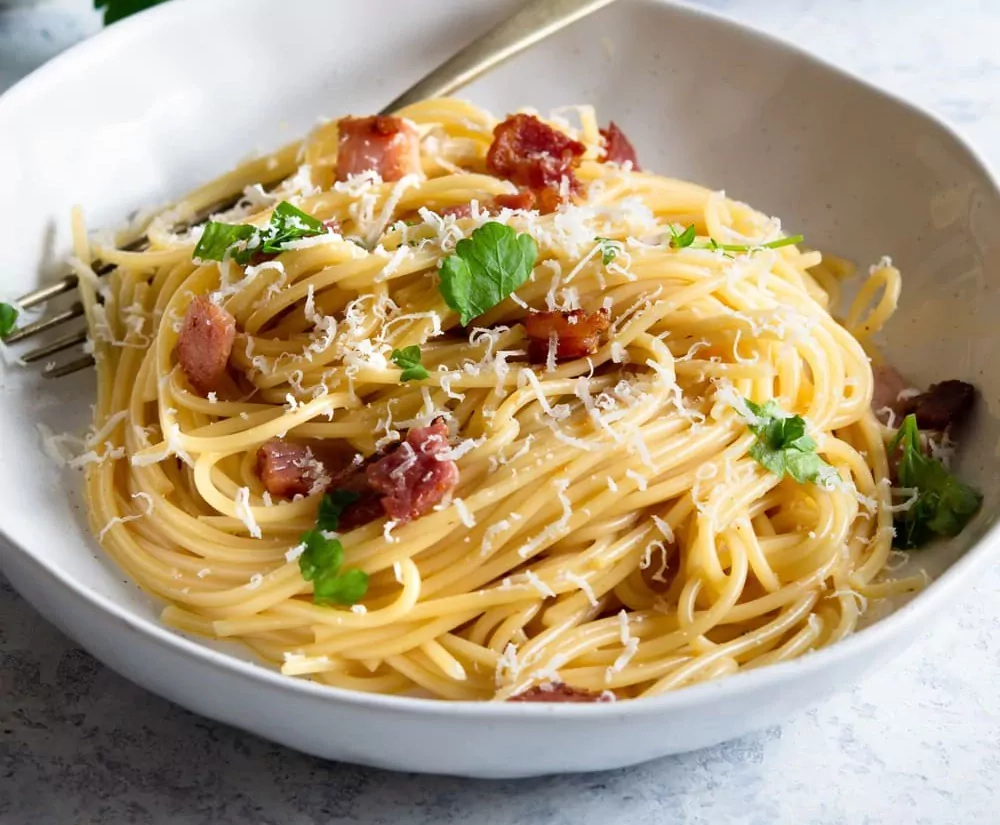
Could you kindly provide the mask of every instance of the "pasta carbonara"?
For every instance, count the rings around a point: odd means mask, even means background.
[[[353,690],[463,699],[611,700],[646,696],[800,656],[850,634],[868,600],[918,588],[923,580],[885,578],[901,503],[891,484],[885,425],[872,413],[873,371],[865,348],[895,307],[900,273],[886,260],[876,267],[843,323],[832,316],[844,267],[784,235],[778,222],[718,191],[640,170],[635,150],[618,126],[600,129],[591,107],[574,107],[544,119],[526,111],[503,120],[457,99],[412,105],[394,117],[346,118],[321,125],[302,142],[244,164],[132,230],[149,238],[141,252],[90,237],[76,214],[74,266],[81,279],[99,391],[85,484],[92,528],[107,552],[139,585],[166,603],[164,621],[187,632],[240,641],[286,673]],[[237,205],[190,229],[191,215],[236,195]],[[93,274],[97,260],[117,266],[106,278]]]

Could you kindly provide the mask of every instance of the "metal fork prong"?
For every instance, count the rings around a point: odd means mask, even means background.
[[[94,365],[95,361],[92,355],[87,355],[61,365],[45,368],[42,373],[43,377],[53,379],[62,377],[88,368]]]
[[[23,308],[27,308],[50,299],[58,295],[71,291],[78,286],[78,277],[74,274],[69,274],[53,283],[26,294],[17,300],[17,304]]]
[[[40,334],[75,318],[83,316],[84,312],[83,305],[79,302],[75,302],[70,308],[53,316],[44,318],[17,329],[3,339],[6,344],[12,344]]]
[[[61,351],[80,344],[86,341],[87,335],[86,329],[64,335],[43,346],[31,351],[21,356],[21,360],[26,363],[37,361]]]

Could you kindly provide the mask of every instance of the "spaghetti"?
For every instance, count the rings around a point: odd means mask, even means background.
[[[496,174],[494,117],[464,102],[432,99],[398,113],[418,142],[417,168],[405,174],[337,174],[345,159],[346,121],[322,124],[305,141],[237,168],[143,225],[151,245],[138,253],[88,238],[77,215],[75,257],[97,366],[98,396],[85,489],[92,527],[108,554],[142,587],[167,603],[162,619],[188,632],[241,641],[283,671],[342,688],[460,700],[505,699],[538,689],[619,698],[646,696],[787,659],[835,642],[853,630],[866,600],[917,588],[922,579],[883,580],[891,550],[893,514],[884,430],[869,408],[874,378],[865,347],[895,306],[900,274],[887,262],[878,265],[843,327],[831,314],[843,266],[786,241],[776,221],[717,192],[613,162],[621,132],[601,132],[590,107],[579,107],[577,125],[557,116],[548,121],[571,146],[557,181],[526,181],[537,168]],[[336,462],[396,456],[413,433],[437,427],[457,479],[417,518],[378,516],[353,528],[322,532],[366,585],[353,604],[317,603],[301,559],[324,494],[335,489]],[[464,325],[442,290],[443,265],[460,243],[491,223],[531,238],[538,254],[523,285]],[[805,482],[771,471],[753,456],[755,410],[771,400],[787,415],[801,416],[830,475]],[[178,362],[178,345],[196,297],[235,320],[224,389],[197,388]],[[255,227],[257,242],[242,241],[216,261],[192,258],[206,230],[175,231],[185,216],[242,190],[245,198],[218,222]],[[314,461],[309,490],[275,497],[261,478],[261,448],[268,444],[299,444]],[[280,202],[323,224],[323,230],[279,244],[277,253],[251,255]],[[559,352],[559,333],[540,345],[524,331],[541,312],[564,325],[601,315],[580,353]],[[118,267],[101,282],[90,267],[97,258]],[[401,381],[401,352],[420,376]]]

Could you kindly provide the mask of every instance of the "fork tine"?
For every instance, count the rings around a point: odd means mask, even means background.
[[[87,337],[86,329],[78,331],[64,335],[43,346],[31,351],[21,356],[21,360],[26,363],[30,363],[41,359],[84,342]]]
[[[70,308],[53,316],[36,321],[15,330],[2,340],[7,344],[12,344],[40,334],[75,318],[80,317],[85,313],[81,302],[75,302]]]
[[[74,274],[70,274],[53,283],[28,293],[19,298],[17,302],[22,308],[27,308],[74,289],[78,283],[78,277]]]
[[[42,373],[42,377],[51,379],[60,378],[78,371],[86,369],[92,366],[95,362],[92,355],[87,355],[66,363],[62,365],[44,369]]]

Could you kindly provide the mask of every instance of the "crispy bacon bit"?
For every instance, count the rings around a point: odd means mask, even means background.
[[[873,369],[874,385],[872,407],[876,414],[891,411],[894,420],[889,423],[896,424],[906,415],[915,414],[920,430],[943,431],[951,427],[960,426],[970,415],[975,403],[977,389],[971,384],[958,380],[948,380],[934,384],[925,392],[919,392],[891,366],[883,365]]]
[[[600,133],[605,141],[605,151],[601,158],[601,162],[611,162],[622,164],[627,161],[631,162],[633,171],[641,171],[635,149],[629,140],[612,120],[606,129],[601,129]]]
[[[437,210],[439,215],[443,217],[451,216],[457,219],[462,219],[472,217],[472,203],[466,203]]]
[[[369,489],[360,494],[359,499],[344,508],[339,521],[339,528],[340,532],[346,532],[365,525],[384,516],[385,511],[378,495]]]
[[[406,440],[390,453],[366,468],[367,481],[373,489],[382,494],[381,503],[388,517],[401,522],[406,522],[424,515],[458,484],[459,472],[455,462],[442,456],[448,448],[448,431],[443,419],[438,419],[428,427],[414,428],[407,433]]]
[[[307,495],[326,481],[324,465],[315,458],[307,447],[275,438],[268,441],[257,450],[257,469],[265,488],[271,495],[290,499],[296,495]]]
[[[601,335],[609,328],[609,312],[603,308],[593,313],[588,313],[583,310],[531,312],[525,320],[525,330],[529,340],[529,358],[534,363],[545,363],[549,356],[550,348],[555,346],[555,360],[572,360],[592,354],[599,348]]]
[[[962,424],[971,413],[976,399],[976,389],[972,384],[958,380],[947,380],[931,385],[927,391],[909,399],[906,403],[905,414],[913,413],[916,417],[918,427],[923,430],[931,430],[942,431]]]
[[[532,191],[523,189],[514,194],[503,194],[497,195],[494,199],[495,211],[498,212],[503,208],[526,211],[535,208],[536,196]]]
[[[553,211],[561,202],[560,188],[564,177],[568,182],[570,192],[579,188],[573,171],[587,147],[530,115],[519,114],[509,117],[494,128],[494,139],[487,153],[487,169],[492,174],[509,180],[532,191],[538,199],[541,212]]]
[[[614,701],[613,694],[606,692],[599,694],[567,685],[561,682],[551,683],[552,684],[537,685],[517,695],[510,697],[509,702],[548,703],[601,703]]]
[[[873,369],[874,387],[871,408],[881,418],[886,417],[885,410],[891,411],[895,424],[904,415],[908,397],[916,392],[908,381],[894,368],[889,365],[882,365]]]
[[[391,116],[371,116],[362,118],[346,117],[338,121],[339,139],[336,174],[337,180],[344,181],[350,176],[373,170],[379,174],[384,181],[396,181],[408,174],[418,174],[421,170],[419,150],[419,135],[411,123],[402,118]]]
[[[204,296],[198,296],[190,303],[183,321],[176,347],[176,353],[180,367],[193,389],[204,397],[211,392],[225,389],[231,382],[226,371],[235,338],[236,327],[234,317],[225,310],[217,306]]]
[[[366,474],[367,467],[384,457],[385,453],[376,453],[366,459],[359,454],[345,467],[334,476],[330,489],[343,490],[358,493],[360,498],[345,507],[340,516],[339,529],[346,532],[369,523],[382,517],[385,513],[378,495],[369,485]]]
[[[536,200],[535,194],[528,190],[522,190],[517,193],[497,195],[491,203],[487,203],[485,208],[487,213],[491,215],[497,215],[504,208],[515,210],[529,210],[534,207]],[[451,215],[457,219],[468,218],[472,216],[472,203],[443,208],[437,212],[443,217]]]

